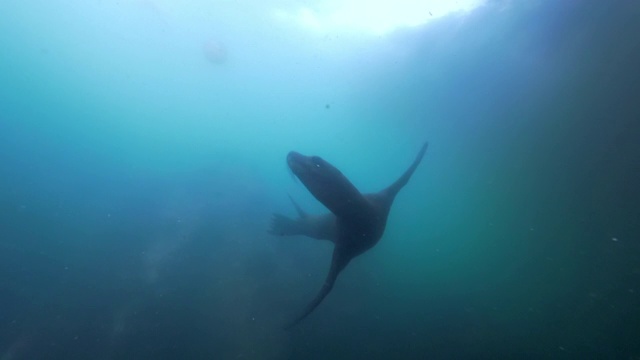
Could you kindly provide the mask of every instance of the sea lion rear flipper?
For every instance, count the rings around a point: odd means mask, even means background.
[[[282,236],[303,235],[303,229],[299,220],[290,218],[280,214],[273,214],[271,221],[270,227],[268,231],[269,234],[278,236]]]
[[[288,196],[290,200],[295,208],[300,218],[304,219],[305,218],[308,216],[306,212],[302,209],[292,197],[289,193]]]
[[[300,207],[290,195],[288,195],[299,216],[297,219],[292,219],[286,216],[279,214],[273,214],[270,227],[268,233],[272,235],[283,236],[300,235],[304,235],[306,227],[302,220],[306,219],[308,216],[306,212]]]

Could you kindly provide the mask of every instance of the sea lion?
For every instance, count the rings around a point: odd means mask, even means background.
[[[396,195],[407,183],[424,156],[429,143],[424,143],[412,164],[394,183],[377,193],[362,194],[337,168],[318,156],[305,156],[292,150],[287,156],[287,164],[293,173],[313,195],[320,202],[332,212],[316,216],[307,214],[291,199],[299,215],[298,219],[292,219],[275,213],[268,233],[279,236],[304,235],[312,238],[329,240],[335,244],[330,268],[324,284],[319,292],[299,316],[284,327],[288,329],[297,324],[314,310],[330,292],[339,274],[348,264],[350,260],[373,247],[383,235],[391,206]]]

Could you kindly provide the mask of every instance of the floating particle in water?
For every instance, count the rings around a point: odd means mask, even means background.
[[[208,39],[203,45],[203,52],[205,56],[208,61],[214,64],[220,64],[224,63],[227,59],[227,51],[225,46],[220,42],[214,39]]]

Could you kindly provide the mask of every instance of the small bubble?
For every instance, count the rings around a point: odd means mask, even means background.
[[[612,241],[617,242],[620,240],[616,237],[612,237],[611,240]]]

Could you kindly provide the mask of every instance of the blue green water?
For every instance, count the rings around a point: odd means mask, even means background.
[[[640,358],[640,101],[640,6],[635,1],[491,1],[470,13],[445,16],[424,25],[375,36],[314,35],[279,24],[262,15],[270,6],[292,3],[184,2],[189,12],[149,1],[8,0],[0,3],[0,359],[441,359]],[[287,170],[284,156],[291,150],[321,156],[337,167],[363,192],[374,192],[392,183],[407,168],[425,139],[431,144],[421,166],[395,200],[383,239],[372,250],[355,259],[341,275],[332,292],[316,311],[290,332],[280,330],[319,291],[330,264],[331,244],[301,237],[281,238],[266,234],[272,212],[295,215],[288,193],[311,213],[326,211]]]

